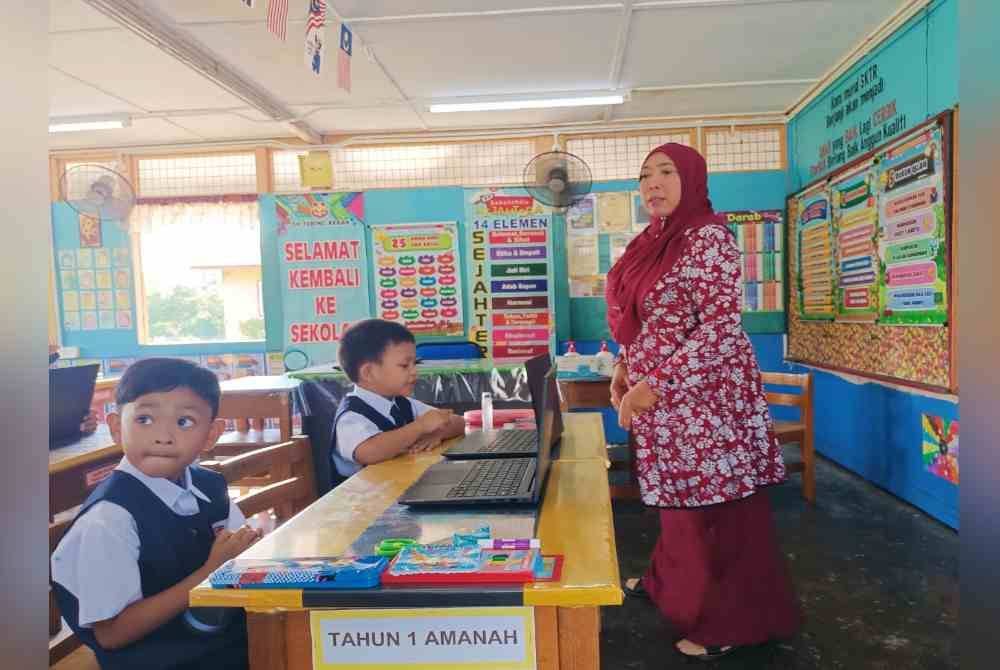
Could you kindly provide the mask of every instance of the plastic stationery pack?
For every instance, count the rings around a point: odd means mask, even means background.
[[[310,589],[347,589],[370,588],[379,585],[381,575],[388,563],[388,558],[381,556],[299,559],[232,559],[211,574],[209,580],[213,588],[255,588],[264,589],[287,588]]]

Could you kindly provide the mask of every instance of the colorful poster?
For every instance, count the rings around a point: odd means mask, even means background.
[[[780,312],[784,310],[783,254],[784,214],[779,210],[741,210],[721,212],[726,224],[733,233],[741,253],[743,289],[743,303],[741,308],[743,312]]]
[[[948,235],[949,213],[946,206],[943,130],[940,125],[934,124],[899,142],[880,155],[878,182],[879,186],[879,220],[881,235],[879,246],[883,283],[879,286],[880,323],[904,325],[923,324],[945,324],[948,319]]]
[[[796,276],[800,300],[797,306],[802,319],[827,320],[832,319],[834,315],[833,301],[834,287],[833,256],[833,232],[831,222],[828,190],[822,185],[799,196],[797,208],[798,215],[794,224],[797,243]]]
[[[832,204],[832,221],[835,234],[835,274],[837,278],[835,297],[835,321],[873,323],[878,316],[879,304],[878,294],[881,275],[877,254],[876,241],[878,213],[875,185],[876,178],[872,163],[868,161],[838,177],[830,184]]]
[[[957,419],[948,420],[938,416],[922,414],[922,456],[925,469],[935,475],[955,484],[959,484],[959,423]]]
[[[623,233],[631,231],[633,226],[631,210],[631,193],[617,192],[597,193],[597,214],[599,233]]]
[[[554,350],[554,321],[550,318],[553,305],[552,222],[550,209],[521,191],[510,189],[476,189],[467,191],[466,219],[472,256],[471,295],[473,309],[470,338],[480,346],[486,356],[511,361],[522,361],[540,353]]]
[[[80,214],[79,219],[80,246],[90,248],[102,246],[101,222],[98,218]]]
[[[609,236],[610,264],[612,268],[625,252],[628,245],[635,236],[632,234],[613,234]]]
[[[372,264],[374,281],[378,284],[375,296],[376,315],[380,318],[401,323],[416,335],[437,336],[462,336],[464,332],[457,224],[453,222],[442,223],[396,224],[373,227],[372,239],[373,253]]]
[[[570,237],[567,241],[567,261],[569,276],[576,277],[599,274],[598,236],[592,235]]]
[[[597,199],[596,194],[591,193],[583,197],[568,208],[565,215],[567,232],[568,235],[594,235],[598,234],[597,227],[596,207]]]
[[[291,371],[311,365],[336,362],[338,344],[346,328],[352,323],[370,317],[364,235],[364,195],[358,192],[274,196],[274,218],[264,218],[264,225],[274,225],[281,290],[283,322],[282,347],[285,365]]]
[[[631,192],[632,204],[631,203],[632,222],[632,230],[637,233],[642,231],[648,226],[650,221],[648,212],[642,200],[641,194],[637,192]]]

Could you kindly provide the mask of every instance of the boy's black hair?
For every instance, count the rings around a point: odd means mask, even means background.
[[[210,405],[213,419],[218,415],[221,392],[218,380],[211,371],[187,360],[172,358],[157,357],[140,360],[128,367],[117,385],[115,398],[118,409],[146,394],[171,391],[176,388],[188,388]]]
[[[359,372],[362,365],[369,362],[379,362],[386,348],[391,344],[415,342],[413,334],[404,326],[395,322],[379,319],[369,319],[357,323],[349,327],[344,334],[340,344],[338,355],[341,368],[352,382],[358,383]]]

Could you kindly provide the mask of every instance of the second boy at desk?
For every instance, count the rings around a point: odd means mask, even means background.
[[[339,356],[341,367],[356,387],[341,402],[334,420],[331,453],[333,465],[340,477],[349,477],[365,466],[385,461],[400,455],[430,449],[446,439],[464,434],[464,420],[450,411],[436,409],[411,397],[417,378],[415,337],[403,326],[390,321],[371,319],[350,326],[340,343]]]

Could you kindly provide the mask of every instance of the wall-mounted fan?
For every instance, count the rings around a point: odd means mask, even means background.
[[[111,221],[116,223],[122,228],[128,231],[128,218],[135,201],[134,189],[128,180],[118,172],[108,167],[96,164],[81,164],[72,166],[63,172],[60,181],[60,197],[71,207],[80,214],[95,218],[101,221]]]
[[[524,169],[523,179],[524,188],[536,199],[547,205],[558,208],[567,208],[590,192],[592,185],[592,177],[590,169],[580,157],[564,151],[550,151],[534,156]]]

